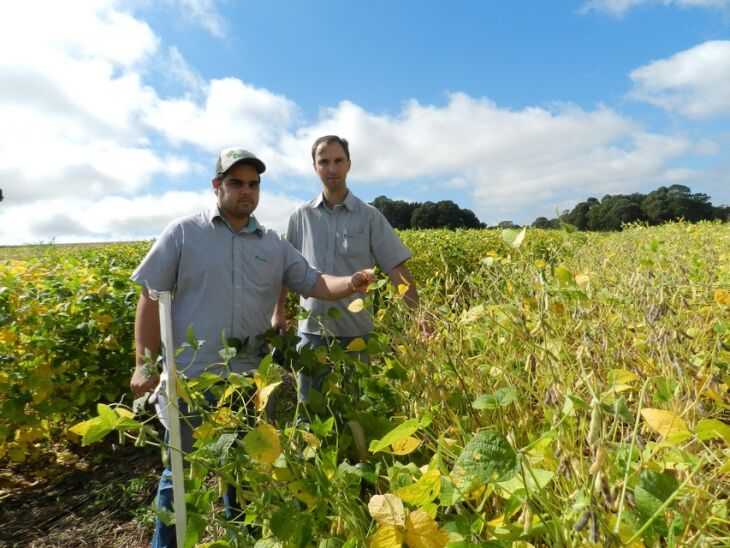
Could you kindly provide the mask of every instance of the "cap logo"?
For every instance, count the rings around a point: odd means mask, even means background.
[[[240,151],[231,151],[226,155],[230,158],[236,158],[244,156],[244,153]]]

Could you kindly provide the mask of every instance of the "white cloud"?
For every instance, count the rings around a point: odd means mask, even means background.
[[[256,143],[258,153],[263,155],[274,146],[295,120],[297,108],[293,102],[282,96],[247,84],[236,78],[210,80],[206,89],[204,105],[191,98],[157,99],[144,114],[144,122],[174,143],[189,143],[206,150],[217,152],[232,143],[242,144]]]
[[[76,196],[56,198],[17,205],[4,201],[0,213],[0,245],[30,244],[53,241],[59,243],[102,241],[126,241],[148,239],[158,236],[164,226],[173,220],[212,207],[215,203],[215,196],[211,189],[197,192],[172,191],[159,195],[146,194],[141,196],[129,198],[114,196],[94,200]],[[285,231],[289,215],[301,202],[281,194],[262,191],[259,205],[255,214],[258,220],[265,226],[281,232]]]
[[[669,111],[674,111],[693,119],[703,119],[730,114],[730,45],[730,40],[723,41],[709,41],[674,55],[670,58],[654,61],[631,72],[631,78],[634,83],[634,88],[629,95],[632,99],[645,102]]]
[[[172,3],[177,5],[180,14],[191,23],[202,26],[214,36],[220,38],[224,37],[226,32],[230,25],[227,24],[224,17],[217,10],[215,0],[172,0]]]
[[[649,182],[667,180],[667,162],[687,152],[692,144],[686,138],[653,134],[642,131],[634,122],[604,107],[589,112],[570,105],[556,105],[553,109],[529,108],[519,111],[506,110],[485,99],[477,99],[455,92],[443,108],[410,102],[398,116],[391,117],[374,115],[349,102],[343,102],[336,108],[326,111],[322,120],[314,126],[300,130],[295,144],[294,138],[287,141],[284,153],[295,151],[299,157],[283,158],[282,165],[296,166],[300,174],[307,174],[311,167],[300,159],[316,135],[331,133],[346,136],[350,142],[353,165],[350,177],[352,181],[382,184],[384,180],[425,179],[441,181],[446,188],[468,180],[473,204],[466,205],[484,220],[494,220],[502,214],[535,208],[545,199],[557,203],[556,197],[566,194],[584,196],[588,194],[636,190]]]
[[[730,6],[730,0],[587,0],[580,9],[582,13],[593,11],[609,14],[613,16],[621,16],[631,9],[637,6],[652,4],[661,4],[666,6],[675,5],[684,8],[701,8],[722,9]]]

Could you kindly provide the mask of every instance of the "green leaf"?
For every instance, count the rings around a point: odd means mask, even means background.
[[[517,393],[515,387],[505,387],[497,390],[494,395],[488,394],[482,394],[471,404],[475,409],[486,410],[490,410],[495,409],[500,406],[505,408],[515,401],[517,397]]]
[[[294,524],[296,524],[300,511],[298,504],[294,501],[290,501],[280,507],[272,516],[270,522],[270,529],[279,540],[288,540],[295,532]]]
[[[625,423],[631,425],[635,423],[635,418],[628,407],[624,398],[619,398],[614,402],[613,407],[613,413]]]
[[[723,439],[726,444],[730,444],[730,425],[716,419],[701,419],[697,425],[697,438],[704,441],[711,439]]]
[[[573,275],[569,270],[561,266],[557,266],[555,269],[555,276],[561,284],[567,285],[572,284],[574,280]]]
[[[634,490],[634,498],[637,514],[644,523],[653,516],[659,509],[674,493],[678,488],[678,483],[676,479],[668,474],[658,473],[648,469],[644,469],[640,475],[638,484]],[[667,524],[664,515],[660,513],[649,528],[654,532],[664,536],[667,536]]]
[[[507,407],[517,399],[517,390],[513,387],[504,387],[499,389],[495,393],[495,399],[501,407]]]
[[[198,341],[196,337],[192,328],[192,324],[189,324],[186,330],[186,340],[187,344],[194,349],[197,350],[201,347],[204,341]]]
[[[73,426],[70,430],[78,435],[82,436],[82,445],[86,446],[102,439],[114,429],[113,424],[109,424],[101,417],[98,416]]]
[[[327,313],[327,317],[338,319],[336,318],[341,318],[342,314],[340,310],[336,308],[330,308]]]
[[[508,498],[515,494],[524,494],[525,492],[533,494],[542,489],[553,479],[554,473],[550,471],[542,469],[533,469],[529,470],[525,470],[524,481],[522,475],[518,474],[507,480],[502,482],[498,482],[497,486],[504,498]]]
[[[501,235],[502,239],[512,248],[514,249],[518,248],[522,244],[526,234],[527,227],[526,226],[521,229],[504,229]]]
[[[498,408],[498,403],[494,395],[490,394],[482,394],[472,403],[472,407],[479,410],[492,410]]]
[[[389,432],[380,440],[374,440],[370,443],[369,450],[373,453],[386,450],[390,445],[406,438],[418,430],[419,424],[419,419],[410,419],[405,421]]]
[[[314,421],[310,425],[310,427],[314,433],[323,438],[327,436],[331,432],[334,425],[334,417],[330,417],[326,420],[323,423],[320,418],[316,417]]]
[[[451,474],[452,479],[456,487],[463,495],[478,485],[498,481],[503,481],[514,474],[517,462],[517,455],[505,437],[501,434],[493,430],[479,432],[469,441],[457,459]]]
[[[99,417],[103,423],[113,429],[118,417],[118,416],[112,408],[105,404],[99,403],[97,406],[97,410]]]
[[[185,548],[191,548],[198,544],[198,542],[202,539],[206,529],[207,522],[205,518],[198,514],[187,514],[187,523],[185,531],[185,537],[184,544]]]

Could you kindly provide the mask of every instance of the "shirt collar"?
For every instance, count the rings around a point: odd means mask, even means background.
[[[352,212],[355,208],[355,204],[356,204],[354,195],[349,190],[342,204],[347,209]],[[315,200],[314,205],[315,208],[322,207],[330,211],[331,211],[324,200],[323,193],[320,193]]]
[[[247,233],[255,233],[259,236],[262,236],[263,232],[263,227],[258,222],[254,215],[250,215],[248,225],[242,228],[240,232]],[[223,222],[230,227],[228,223],[222,215],[217,205],[216,205],[205,211],[205,215],[208,221],[212,226],[214,219],[218,218]]]

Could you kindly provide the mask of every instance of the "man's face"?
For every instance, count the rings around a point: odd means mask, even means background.
[[[246,221],[258,205],[260,188],[260,176],[253,166],[246,164],[235,164],[226,173],[222,180],[212,179],[213,186],[218,199],[218,205],[225,218],[235,220]]]
[[[347,158],[344,150],[340,144],[336,143],[329,144],[323,143],[316,148],[314,163],[314,168],[325,187],[328,190],[334,192],[346,189],[346,178],[350,169],[351,163]]]

